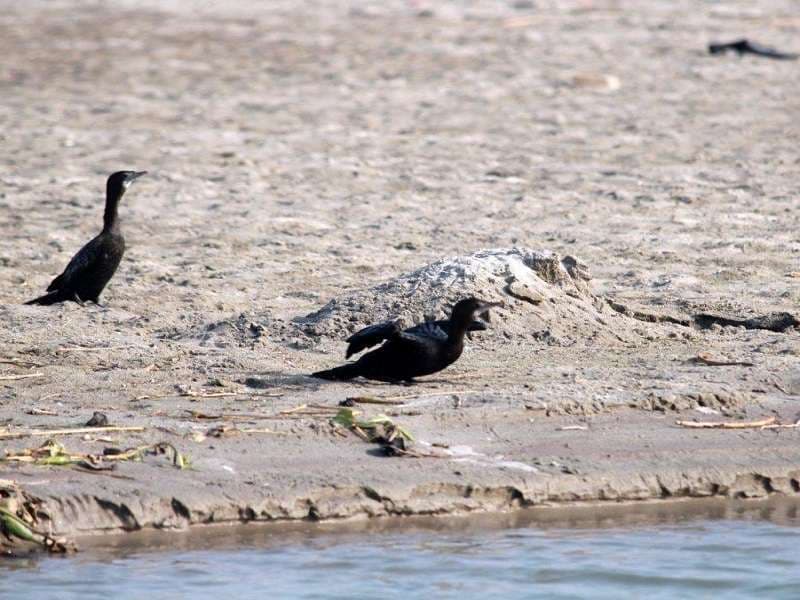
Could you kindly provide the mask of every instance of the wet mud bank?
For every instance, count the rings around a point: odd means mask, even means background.
[[[122,490],[102,496],[83,492],[77,495],[41,498],[41,515],[53,524],[53,536],[77,536],[138,531],[144,529],[181,530],[190,526],[268,522],[325,521],[359,518],[411,516],[438,516],[507,511],[538,507],[583,508],[587,505],[606,506],[609,502],[674,501],[699,498],[764,499],[774,494],[783,497],[800,499],[800,469],[765,468],[722,471],[718,469],[616,475],[610,474],[579,478],[553,475],[543,482],[502,482],[489,483],[441,482],[424,485],[384,487],[379,491],[369,486],[339,486],[311,490],[299,496],[257,499],[245,497],[238,500],[212,494],[195,499],[191,496],[169,497],[146,493],[132,500],[132,490]]]
[[[218,527],[195,527],[177,531],[146,529],[121,535],[103,536],[90,535],[78,538],[82,555],[90,557],[110,552],[149,551],[164,551],[171,552],[198,549],[238,549],[248,547],[278,547],[311,540],[333,537],[345,540],[357,537],[400,533],[410,535],[427,532],[448,533],[490,533],[497,530],[535,527],[543,529],[589,529],[626,528],[659,525],[672,525],[694,521],[739,520],[766,521],[780,525],[797,526],[797,518],[800,513],[800,499],[772,496],[766,499],[731,500],[719,497],[676,500],[665,502],[625,502],[558,505],[508,511],[453,515],[388,517],[379,519],[338,520],[322,522],[294,521],[249,523],[244,525],[230,524]]]
[[[251,437],[232,446],[223,439],[194,452],[192,469],[177,470],[173,465],[149,462],[127,463],[112,472],[91,472],[82,468],[30,467],[3,472],[14,477],[34,507],[38,528],[55,538],[131,532],[154,529],[177,532],[206,525],[342,521],[392,517],[439,516],[505,512],[538,507],[598,507],[704,498],[737,500],[800,499],[800,452],[796,429],[691,430],[676,426],[674,419],[623,409],[577,421],[574,417],[550,416],[531,424],[523,414],[514,427],[509,417],[483,419],[489,432],[497,432],[501,438],[488,449],[452,444],[450,456],[409,457],[387,456],[356,436],[336,437],[334,443],[303,441],[303,458],[291,459],[301,448],[283,441],[264,445]],[[426,447],[421,428],[414,448]],[[466,430],[461,440],[473,435]]]

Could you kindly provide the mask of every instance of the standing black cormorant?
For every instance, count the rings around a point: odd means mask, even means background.
[[[382,346],[362,356],[358,361],[328,370],[312,373],[313,377],[331,380],[349,380],[359,376],[380,381],[394,382],[403,381],[411,382],[413,378],[438,372],[456,361],[463,352],[465,334],[473,325],[477,316],[500,304],[482,301],[475,298],[467,298],[458,302],[454,307],[446,327],[439,326],[438,322],[427,322],[402,331],[395,323],[386,323],[365,328],[349,339],[348,357],[355,352],[386,340]]]
[[[131,183],[146,172],[118,171],[108,177],[106,189],[106,203],[104,217],[104,225],[102,231],[82,248],[71,260],[62,274],[55,278],[47,288],[47,294],[27,302],[27,304],[49,305],[65,301],[73,301],[81,303],[87,300],[99,305],[99,297],[104,288],[117,270],[125,250],[125,242],[118,223],[118,203]]]

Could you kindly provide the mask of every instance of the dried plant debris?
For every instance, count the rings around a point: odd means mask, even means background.
[[[795,421],[788,423],[770,423],[765,425],[760,428],[762,429],[789,429],[800,428],[800,418]]]
[[[774,416],[754,421],[715,422],[705,422],[678,420],[675,423],[681,427],[699,429],[726,429],[767,428],[777,424],[777,420]]]
[[[21,359],[13,357],[0,359],[0,364],[7,364],[12,365],[23,368],[27,368],[42,367],[42,364]],[[790,274],[786,276],[792,276]]]
[[[184,412],[189,414],[185,415],[174,416],[181,419],[190,418],[197,420],[249,420],[259,418],[268,418],[272,415],[262,415],[250,413],[245,413],[241,414],[237,413],[206,413],[199,411],[187,409],[184,409]]]
[[[353,396],[339,402],[339,406],[350,407],[361,404],[400,405],[406,404],[414,400],[425,398],[430,398],[440,396],[452,396],[457,397],[461,395],[476,394],[480,394],[481,390],[463,389],[454,389],[423,393],[392,396]]]
[[[7,555],[15,555],[19,553],[19,546],[23,545],[33,546],[51,553],[64,553],[76,550],[74,543],[62,538],[56,538],[39,530],[42,518],[46,518],[46,514],[41,511],[39,501],[26,493],[14,481],[0,480],[0,535],[0,551]]]
[[[67,435],[90,434],[113,432],[143,432],[146,427],[138,426],[108,426],[104,427],[89,427],[77,428],[55,429],[42,429],[20,430],[15,431],[4,428],[0,428],[0,439],[8,439],[43,436]]]
[[[120,449],[113,447],[106,447],[101,454],[85,454],[69,452],[62,444],[51,439],[39,447],[25,449],[17,451],[6,450],[2,461],[33,464],[41,466],[53,466],[76,465],[93,470],[102,470],[111,469],[115,463],[122,461],[141,461],[147,456],[166,456],[174,466],[180,469],[188,469],[190,465],[188,457],[182,454],[171,444],[165,442],[125,449]]]
[[[136,401],[149,400],[177,397],[204,398],[208,398],[227,397],[240,395],[240,392],[230,391],[213,391],[202,389],[198,391],[193,389],[183,384],[175,384],[175,392],[171,393],[150,394],[140,395],[135,398]]]
[[[45,375],[42,373],[29,373],[31,374],[7,375],[0,375],[0,381],[13,381],[34,378],[42,377]]]
[[[703,351],[698,353],[696,356],[689,359],[690,363],[698,364],[708,366],[743,366],[750,367],[755,366],[753,362],[745,361],[739,361],[731,360],[726,357],[713,355],[712,353]]]
[[[352,407],[358,404],[368,404],[391,405],[401,405],[406,401],[397,399],[382,398],[371,396],[353,396],[339,402],[339,406],[346,407]]]
[[[40,416],[57,416],[60,414],[53,410],[43,408],[33,407],[26,410],[25,413],[29,415]]]
[[[196,442],[204,442],[208,437],[216,438],[220,438],[244,434],[259,434],[284,435],[288,435],[284,432],[280,432],[265,428],[239,428],[226,423],[209,428],[206,432],[195,432],[191,437]]]
[[[357,419],[358,412],[348,408],[341,408],[331,421],[334,425],[343,427],[351,431],[365,441],[379,445],[387,456],[405,456],[422,457],[428,455],[412,450],[408,445],[415,440],[408,430],[395,423],[387,415],[379,415],[367,420]]]

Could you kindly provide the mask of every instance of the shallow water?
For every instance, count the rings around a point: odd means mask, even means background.
[[[703,517],[594,520],[593,525],[525,522],[519,527],[488,527],[457,520],[435,530],[422,528],[329,535],[296,531],[278,534],[267,529],[240,535],[222,533],[215,539],[197,537],[173,550],[136,546],[105,550],[95,548],[68,558],[19,559],[0,564],[0,596],[3,600],[93,598],[137,599],[212,598],[466,598],[799,598],[800,579],[800,518],[795,510],[771,521],[763,520],[763,514],[721,519]],[[214,549],[197,550],[203,540]],[[163,543],[175,542],[175,537],[162,539]]]

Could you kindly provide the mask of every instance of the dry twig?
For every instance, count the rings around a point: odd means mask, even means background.
[[[123,350],[127,349],[134,348],[134,346],[120,346],[114,347],[98,346],[92,347],[77,346],[73,347],[62,347],[56,348],[55,352],[58,353],[77,352],[86,351],[110,351]]]
[[[11,439],[29,437],[61,435],[72,435],[90,433],[96,434],[106,432],[141,432],[145,430],[145,427],[137,426],[111,426],[107,427],[71,428],[65,429],[30,430],[17,432],[0,430],[0,439]]]
[[[677,420],[676,424],[682,427],[704,429],[734,429],[757,428],[763,428],[774,424],[776,420],[775,416],[755,421],[727,422],[702,422]]]
[[[332,406],[316,404],[303,404],[293,408],[281,411],[276,417],[285,416],[310,416],[339,411],[339,406]]]
[[[391,398],[386,398],[367,396],[346,397],[346,402],[350,404],[368,404],[391,405],[395,405],[404,403],[404,400],[400,400]]]
[[[691,362],[708,366],[746,366],[750,367],[754,366],[754,363],[745,361],[732,361],[721,358],[714,358],[709,352],[700,352],[689,361]]]
[[[31,374],[9,375],[0,375],[0,381],[9,381],[26,379],[33,378],[41,377],[45,374],[41,373],[29,373]]]
[[[272,415],[253,413],[224,413],[214,414],[204,413],[187,409],[186,412],[189,412],[188,418],[191,418],[199,420],[243,420],[266,419],[274,418],[277,415]],[[175,416],[175,418],[187,418],[186,416]]]
[[[44,409],[33,407],[27,410],[26,409],[25,413],[30,415],[51,416],[56,416],[59,414],[52,410],[48,409]]]
[[[160,399],[174,397],[208,398],[237,396],[242,394],[235,392],[213,392],[209,393],[203,392],[197,392],[190,390],[186,391],[178,391],[173,393],[152,395],[144,395],[136,397],[135,400],[139,401],[142,400],[147,400]]]
[[[16,366],[28,368],[39,367],[44,366],[34,362],[11,358],[9,359],[0,359],[0,364],[8,364]]]
[[[346,399],[358,404],[404,404],[411,400],[430,397],[468,394],[479,393],[478,390],[468,390],[450,390],[403,395],[378,397],[368,396],[359,396]]]
[[[796,422],[792,423],[784,424],[778,423],[766,425],[762,426],[761,429],[779,429],[786,428],[784,429],[795,428],[800,428],[800,418]]]

